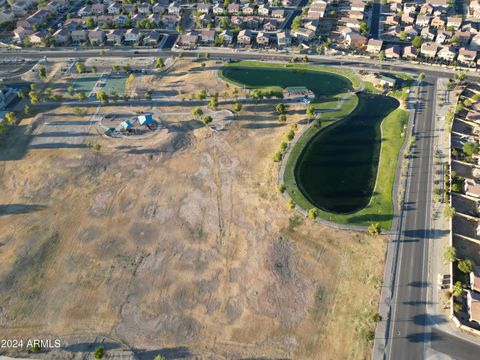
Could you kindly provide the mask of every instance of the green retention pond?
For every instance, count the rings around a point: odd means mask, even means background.
[[[225,65],[219,72],[220,77],[239,86],[260,89],[284,88],[292,86],[304,86],[313,91],[316,97],[313,106],[324,111],[321,116],[321,128],[310,126],[295,143],[286,162],[283,180],[286,190],[296,205],[304,209],[318,208],[318,217],[340,224],[368,226],[371,222],[378,222],[383,229],[389,229],[392,223],[394,207],[392,197],[398,155],[405,139],[405,131],[408,120],[408,111],[399,108],[400,102],[393,97],[376,94],[370,94],[364,91],[354,94],[350,90],[361,88],[361,80],[349,70],[324,66],[272,64],[260,62],[242,61]],[[340,98],[349,93],[339,109],[333,111]]]
[[[312,204],[325,211],[338,214],[349,214],[360,210],[368,205],[374,191],[381,147],[381,131],[380,126],[383,119],[399,106],[399,101],[395,98],[372,94],[360,93],[357,107],[354,112],[342,121],[338,122],[319,132],[307,143],[297,161],[295,169],[295,178],[300,189]]]

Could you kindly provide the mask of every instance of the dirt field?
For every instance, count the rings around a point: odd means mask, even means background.
[[[84,336],[107,336],[135,349],[146,358],[165,348],[182,350],[179,358],[226,359],[255,357],[309,359],[363,359],[368,357],[370,345],[365,338],[374,325],[371,319],[376,310],[383,269],[385,246],[383,239],[327,228],[302,218],[287,208],[286,201],[276,192],[277,169],[271,158],[289,126],[278,123],[272,105],[246,105],[224,131],[211,131],[189,115],[191,107],[154,108],[167,114],[168,128],[147,140],[109,139],[99,136],[94,125],[87,135],[79,135],[84,141],[102,144],[99,152],[85,146],[58,145],[51,147],[27,147],[24,133],[28,120],[12,134],[8,151],[2,147],[0,211],[0,338],[56,336],[80,339]],[[69,108],[58,108],[45,119],[61,116],[62,126],[83,126],[78,122],[90,119],[95,109],[88,109],[81,121]],[[46,132],[45,124],[37,127],[32,142]],[[110,113],[119,107],[108,106],[100,108],[100,113]],[[302,118],[293,108],[289,122]],[[190,90],[202,89],[203,83]]]

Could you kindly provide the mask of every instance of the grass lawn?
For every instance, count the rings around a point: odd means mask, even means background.
[[[225,64],[222,68],[230,67],[237,67],[239,66],[247,68],[249,67],[254,68],[262,68],[279,69],[277,68],[296,69],[323,72],[328,72],[343,76],[350,80],[354,89],[359,89],[361,86],[361,81],[359,77],[349,70],[338,68],[326,66],[311,65],[307,64],[296,64],[274,63],[254,61],[240,61]],[[218,72],[218,73],[221,78],[226,81],[235,83],[237,86],[242,87],[245,85],[228,79],[224,75],[221,67]]]

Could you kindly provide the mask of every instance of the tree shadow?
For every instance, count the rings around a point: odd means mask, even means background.
[[[155,350],[134,350],[135,354],[139,360],[152,360],[158,355],[164,356],[167,360],[174,359],[180,359],[191,358],[193,355],[187,347],[181,346],[180,347],[166,348]]]
[[[409,286],[420,288],[424,288],[429,286],[430,284],[429,282],[423,281],[415,281],[408,283],[408,287]]]

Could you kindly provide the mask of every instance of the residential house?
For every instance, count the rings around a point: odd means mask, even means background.
[[[113,15],[118,15],[121,13],[122,7],[121,3],[117,1],[115,1],[108,6],[107,10],[108,14]]]
[[[242,8],[242,13],[245,15],[253,15],[255,9],[253,4],[247,3]]]
[[[71,34],[70,30],[62,28],[60,28],[52,35],[53,39],[57,45],[66,45],[70,43],[71,35]]]
[[[412,60],[416,59],[418,54],[418,50],[415,47],[411,46],[405,46],[403,50],[403,58],[410,60]]]
[[[396,78],[389,76],[385,75],[381,75],[380,78],[380,84],[386,87],[394,88],[396,84],[397,81]]]
[[[471,66],[475,63],[477,52],[476,50],[469,50],[463,47],[459,49],[458,61],[463,64]]]
[[[224,30],[220,35],[222,37],[223,37],[224,44],[229,45],[231,45],[233,42],[234,38],[234,34],[232,31],[228,30]]]
[[[212,8],[210,4],[206,3],[198,3],[197,6],[197,10],[199,13],[208,14],[211,10]]]
[[[277,33],[277,45],[279,48],[288,47],[291,45],[291,38],[289,33],[284,31]]]
[[[454,32],[454,36],[458,36],[459,37],[461,41],[460,44],[465,46],[469,42],[471,37],[471,33],[468,31],[462,31],[458,30]]]
[[[270,36],[268,33],[260,32],[257,35],[256,40],[257,44],[261,46],[268,46],[270,42]]]
[[[357,49],[364,46],[366,43],[367,39],[366,37],[354,32],[351,32],[346,35],[346,43],[350,48]]]
[[[29,35],[33,34],[33,31],[29,29],[26,29],[22,27],[18,27],[14,29],[13,33],[14,35],[14,39],[17,41],[24,41]]]
[[[268,17],[270,13],[270,9],[268,5],[260,5],[258,9],[258,15],[261,16]]]
[[[412,26],[406,26],[403,31],[407,34],[407,38],[412,39],[417,36],[418,36],[418,31]]]
[[[240,13],[240,4],[236,3],[232,3],[227,6],[227,10],[229,14],[236,14]]]
[[[163,14],[165,11],[166,7],[163,5],[159,3],[157,3],[152,6],[152,13],[157,14]]]
[[[179,2],[175,1],[171,3],[170,3],[168,7],[168,13],[171,14],[176,15],[180,15],[181,11],[181,6]]]
[[[434,43],[430,42],[426,42],[421,45],[420,54],[425,57],[428,58],[435,58],[436,55],[438,50],[438,45]]]
[[[99,45],[104,43],[105,39],[105,31],[98,27],[96,28],[88,31],[88,36],[89,42],[93,45]]]
[[[119,29],[113,29],[115,30],[110,30],[106,35],[106,42],[112,45],[121,45],[124,39],[124,31]]]
[[[431,26],[436,29],[441,29],[445,28],[446,21],[440,17],[438,15],[431,20],[430,26]]]
[[[199,35],[200,35],[200,41],[205,44],[213,44],[215,40],[216,32],[214,29],[202,29]]]
[[[469,47],[473,50],[480,50],[480,33],[472,37]]]
[[[401,47],[397,45],[390,45],[385,48],[385,58],[389,59],[393,59],[397,60],[401,58]]]
[[[279,19],[283,19],[285,16],[285,10],[283,9],[274,9],[273,11],[272,9],[271,16],[274,18]]]
[[[266,21],[263,26],[264,30],[269,31],[276,31],[278,27],[278,21],[274,19],[272,19],[267,21]]]
[[[225,11],[225,7],[220,3],[216,4],[215,4],[212,10],[212,11],[215,16],[223,15]]]
[[[76,30],[72,30],[71,33],[71,39],[74,44],[83,43],[87,41],[88,39],[88,33],[86,30],[82,29],[78,29]]]
[[[463,20],[462,17],[455,16],[451,16],[447,18],[447,28],[450,28],[456,30],[460,28],[462,24]]]
[[[292,31],[292,36],[296,38],[298,42],[309,42],[315,37],[315,33],[311,30],[303,28],[299,28],[297,29]]]
[[[415,18],[412,14],[408,13],[404,13],[401,18],[402,23],[405,25],[413,25],[415,22]]]
[[[40,31],[35,33],[34,33],[29,36],[29,41],[32,46],[38,46],[42,45],[45,38],[49,36],[49,33],[46,31]]]
[[[435,42],[440,45],[446,44],[451,37],[452,36],[452,32],[451,31],[439,30],[435,39]]]
[[[150,31],[146,33],[145,33],[142,42],[143,40],[143,44],[147,46],[153,46],[158,44],[159,43],[162,36],[157,32],[155,31]]]
[[[91,6],[85,6],[81,8],[80,8],[78,12],[77,13],[78,16],[81,17],[92,15],[91,8]]]
[[[237,36],[237,43],[240,45],[250,45],[252,41],[252,32],[249,30],[244,29],[239,32]]]
[[[435,39],[436,35],[437,32],[435,28],[431,27],[424,27],[421,31],[420,33],[421,37],[427,41],[432,41]]]
[[[99,3],[91,5],[91,14],[96,15],[104,15],[107,10],[107,8],[105,4],[101,3]]]
[[[306,22],[305,22],[303,26],[305,28],[310,30],[314,32],[316,32],[318,27],[319,21],[317,20],[310,20]]]
[[[124,40],[126,43],[131,44],[139,42],[140,38],[141,38],[142,32],[139,30],[135,28],[131,28],[133,29],[128,29],[125,33]]]
[[[178,40],[177,44],[183,47],[193,48],[194,47],[198,44],[199,38],[200,37],[196,34],[192,33],[189,34],[181,35]]]
[[[438,58],[445,61],[450,62],[454,60],[456,56],[456,53],[453,47],[445,46],[438,51]]]
[[[147,15],[150,14],[151,10],[151,6],[149,3],[145,2],[144,2],[140,4],[139,4],[137,8],[138,13],[143,15]]]
[[[379,54],[382,48],[383,44],[383,40],[370,39],[368,42],[367,47],[367,52],[374,54]]]
[[[419,15],[418,14],[415,24],[418,26],[416,27],[422,28],[426,27],[430,25],[431,18],[429,16]]]

